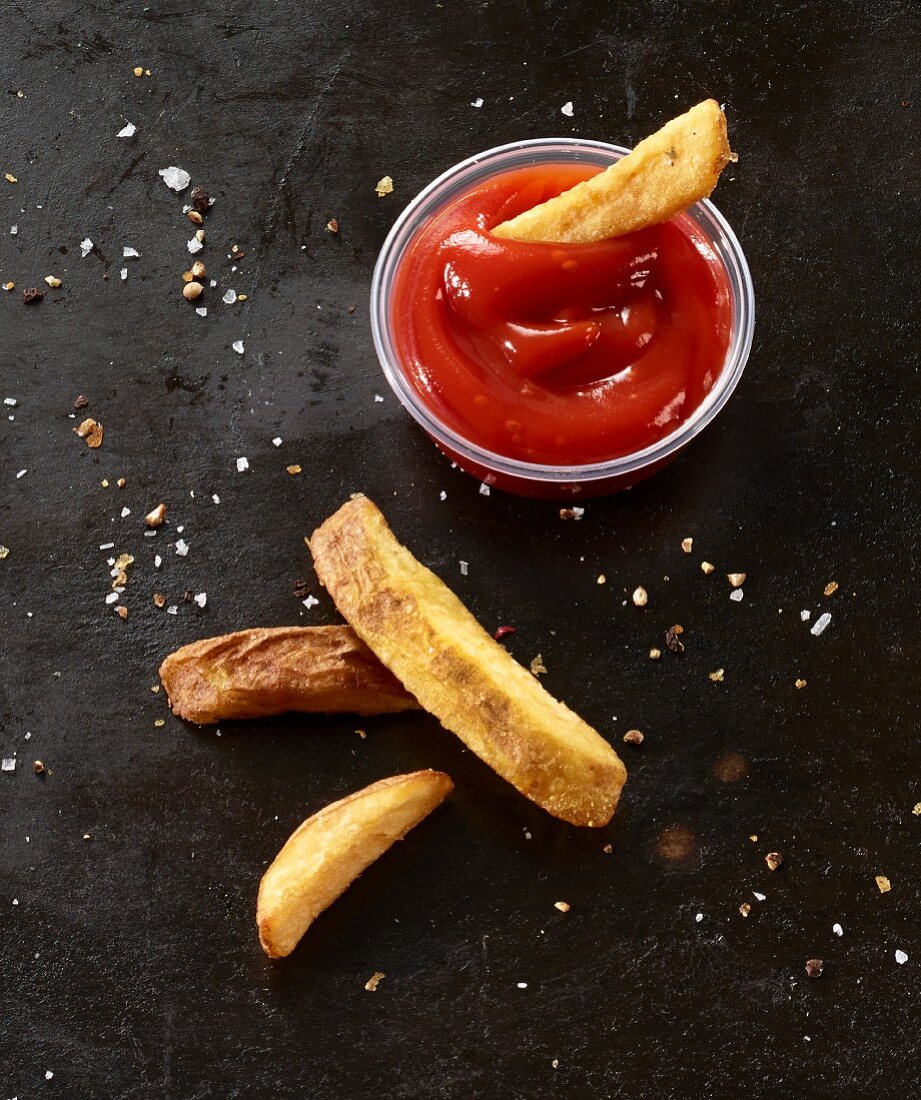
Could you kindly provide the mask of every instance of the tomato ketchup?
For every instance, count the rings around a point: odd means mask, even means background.
[[[489,229],[594,175],[600,168],[584,165],[544,164],[500,173],[470,187],[433,215],[410,242],[396,272],[390,311],[394,345],[405,375],[428,408],[451,429],[482,448],[519,461],[564,466],[601,462],[642,451],[680,427],[703,402],[723,368],[731,333],[732,307],[726,272],[702,233],[686,215],[625,236],[591,244],[526,243],[494,237]]]

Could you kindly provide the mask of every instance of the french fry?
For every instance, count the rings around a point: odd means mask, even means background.
[[[261,946],[269,957],[277,958],[289,955],[318,914],[328,907],[373,862],[436,808],[453,788],[451,778],[442,772],[426,770],[381,780],[326,807],[302,823],[289,838],[261,880],[257,903],[257,924]]]
[[[260,717],[292,711],[320,713],[344,711],[363,715],[404,711],[419,706],[347,625],[319,627],[290,627],[249,629],[192,643],[167,656],[159,669],[173,712],[185,720],[205,725],[227,719]]]
[[[615,809],[627,774],[621,760],[600,735],[542,688],[538,681],[489,636],[454,594],[397,541],[378,508],[367,498],[357,495],[326,520],[309,540],[318,575],[349,624],[421,704],[497,772],[551,814],[578,826],[605,826]]]
[[[670,122],[638,144],[632,152],[594,177],[537,206],[493,228],[493,235],[523,241],[582,243],[606,240],[665,221],[711,194],[724,167],[734,157],[729,147],[725,115],[715,100],[709,98]]]

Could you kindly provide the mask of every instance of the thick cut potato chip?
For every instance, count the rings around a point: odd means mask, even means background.
[[[362,714],[397,712],[418,707],[416,702],[348,626],[259,628],[251,629],[192,643],[167,656],[159,670],[173,711],[180,717],[201,725],[228,719],[261,717],[292,711],[320,713],[347,712]]]
[[[326,807],[302,823],[289,838],[261,880],[257,904],[257,924],[261,945],[268,956],[277,958],[289,955],[317,915],[328,907],[373,862],[441,803],[453,787],[450,777],[441,772],[426,770],[384,779]]]
[[[631,153],[592,178],[492,229],[495,236],[533,242],[585,243],[612,238],[665,221],[711,194],[724,167],[733,158],[728,141],[725,115],[714,99],[702,102],[639,143]]]
[[[485,631],[452,592],[397,541],[378,508],[364,496],[356,496],[331,517],[309,539],[318,575],[347,621],[420,703],[515,788],[554,815],[575,825],[602,826],[611,819],[626,777],[626,770],[615,752],[596,731],[554,698]]]

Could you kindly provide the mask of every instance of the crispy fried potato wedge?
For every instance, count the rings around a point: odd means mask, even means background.
[[[261,880],[257,904],[257,925],[261,944],[268,957],[277,958],[289,955],[318,914],[327,908],[367,867],[439,805],[454,786],[449,776],[438,771],[427,770],[383,779],[328,806],[303,822],[286,842]]]
[[[522,793],[555,816],[579,826],[605,826],[615,809],[627,774],[621,760],[600,735],[542,688],[538,681],[489,636],[454,594],[397,541],[378,508],[367,497],[355,496],[324,523],[309,540],[318,575],[346,619],[380,659],[431,714]]]
[[[594,177],[492,229],[495,236],[523,241],[583,243],[609,239],[665,221],[711,194],[724,167],[733,158],[728,141],[725,115],[714,99],[700,103],[639,143],[631,153]]]
[[[159,669],[173,712],[182,718],[202,725],[228,719],[261,717],[291,711],[321,713],[350,712],[362,715],[403,711],[419,705],[347,625],[319,627],[255,628],[192,643],[167,656]]]

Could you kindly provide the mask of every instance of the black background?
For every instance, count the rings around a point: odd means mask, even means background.
[[[920,756],[917,741],[917,330],[916,7],[909,3],[294,3],[3,2],[0,29],[2,160],[19,183],[0,183],[0,279],[17,284],[0,302],[3,415],[0,425],[0,592],[0,751],[19,765],[0,777],[0,1097],[523,1097],[909,1096],[917,1080]],[[400,208],[433,176],[475,151],[521,137],[572,134],[630,144],[707,95],[725,101],[738,161],[714,195],[746,248],[758,294],[755,348],[738,392],[713,426],[674,465],[631,493],[589,505],[582,522],[561,522],[555,505],[478,492],[477,482],[450,468],[387,391],[371,347],[366,302],[375,255]],[[188,640],[250,625],[337,621],[330,601],[317,590],[302,537],[354,490],[373,497],[414,552],[448,581],[488,627],[516,625],[510,648],[522,662],[543,654],[546,684],[621,747],[631,778],[612,827],[578,832],[540,813],[425,717],[268,720],[197,731],[170,717],[155,671],[165,653]],[[448,769],[458,786],[451,800],[322,916],[290,959],[270,964],[257,946],[253,908],[260,874],[296,823],[323,804],[384,775],[426,766]],[[207,221],[205,319],[179,296],[192,228],[156,170],[178,163],[218,199]],[[122,621],[107,604],[109,543],[134,554]],[[73,435],[72,402],[82,392],[107,433],[97,452]],[[685,656],[646,657],[674,622],[685,625]],[[291,593],[295,578],[309,579],[322,602],[308,613]],[[148,540],[141,517],[162,498],[168,524]],[[802,608],[834,615],[819,639],[799,617]],[[747,572],[742,603],[729,602],[728,571]],[[644,611],[623,602],[640,582],[651,594]],[[647,733],[641,750],[619,744],[630,726]],[[175,618],[153,607],[154,590],[180,607]],[[22,287],[44,287],[41,305],[23,306]],[[826,960],[821,979],[805,978],[805,959]],[[233,242],[248,253],[233,273],[226,253]],[[208,593],[206,609],[182,601],[183,590]],[[396,191],[379,200],[373,185],[387,173]],[[227,286],[250,297],[230,307],[219,300]],[[763,857],[774,849],[787,861],[771,875]],[[376,994],[362,988],[376,969],[387,973]],[[176,557],[177,526],[191,551]]]

